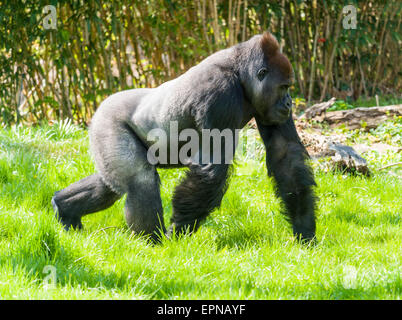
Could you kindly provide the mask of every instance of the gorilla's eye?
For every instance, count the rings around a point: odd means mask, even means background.
[[[268,72],[269,71],[265,68],[262,68],[258,71],[257,76],[260,81],[262,81],[264,77],[265,77]]]

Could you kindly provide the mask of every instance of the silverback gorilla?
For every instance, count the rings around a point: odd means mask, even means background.
[[[278,42],[269,32],[262,35],[257,35],[247,41],[213,54],[177,78],[154,88],[133,89],[116,93],[105,100],[94,115],[90,127],[90,144],[98,173],[83,179],[54,194],[52,204],[58,218],[65,228],[82,228],[81,217],[107,208],[127,193],[124,211],[127,224],[135,233],[146,235],[157,241],[163,232],[169,235],[173,233],[194,232],[209,213],[219,206],[226,190],[230,164],[222,159],[221,163],[200,163],[196,161],[187,163],[152,165],[147,158],[147,152],[151,145],[146,133],[157,127],[169,132],[169,123],[176,120],[179,130],[190,128],[201,134],[203,129],[236,130],[241,128],[254,116],[266,150],[267,173],[275,179],[277,192],[284,204],[284,212],[292,225],[294,235],[305,242],[315,237],[315,197],[312,188],[315,184],[312,172],[306,162],[308,155],[297,134],[291,112],[292,101],[288,89],[294,76],[290,62],[279,50]],[[169,167],[185,166],[189,168],[185,177],[176,188],[172,199],[173,213],[169,230],[165,229],[159,186],[160,182],[156,167]],[[199,153],[205,152],[201,144]]]

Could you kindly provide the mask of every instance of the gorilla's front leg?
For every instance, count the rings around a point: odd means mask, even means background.
[[[171,219],[171,224],[168,235],[174,232],[177,234],[189,232],[190,233],[194,232],[199,228],[200,224],[215,208],[219,207],[227,188],[227,180],[229,173],[229,164],[209,164],[207,165],[201,165],[191,166],[186,176],[176,188],[173,197],[173,215]]]
[[[87,214],[93,213],[107,208],[114,204],[121,196],[110,189],[104,182],[100,174],[94,174],[70,185],[66,188],[60,191],[55,192],[51,202],[58,219],[67,231],[71,228],[80,229],[82,228],[81,217]]]
[[[291,114],[289,118],[285,123],[281,125],[265,126],[257,120],[258,129],[266,147],[266,158],[268,174],[274,177],[276,181],[278,194],[283,200],[285,207],[285,212],[293,226],[293,233],[297,238],[305,241],[309,241],[315,237],[315,197],[312,188],[315,184],[314,177],[311,168],[307,165],[306,161],[309,157],[305,148],[302,144],[296,130]]]

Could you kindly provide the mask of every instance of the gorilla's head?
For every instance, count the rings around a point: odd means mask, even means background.
[[[246,97],[256,112],[255,117],[262,123],[266,125],[280,124],[286,121],[290,116],[292,104],[292,100],[288,92],[289,87],[293,81],[294,75],[292,67],[287,57],[280,52],[278,43],[274,36],[268,32],[262,35],[256,36],[239,46],[241,59],[243,66],[240,66],[240,77],[245,93]]]

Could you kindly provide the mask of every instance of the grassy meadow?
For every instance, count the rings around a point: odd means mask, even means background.
[[[50,201],[54,192],[94,172],[94,165],[88,150],[88,136],[86,131],[66,122],[36,127],[16,127],[0,129],[0,299],[400,299],[402,295],[402,187],[398,165],[378,171],[381,166],[402,161],[402,152],[377,153],[373,151],[364,155],[372,172],[371,177],[324,171],[318,162],[313,162],[317,184],[316,193],[320,199],[317,216],[317,245],[305,247],[293,240],[290,226],[280,212],[281,202],[274,196],[273,183],[267,176],[263,157],[249,160],[245,154],[239,153],[230,186],[219,210],[214,211],[195,235],[172,240],[164,239],[161,245],[151,245],[142,238],[132,235],[126,226],[123,214],[124,198],[107,210],[83,218],[84,231],[65,232],[54,216]],[[371,132],[347,132],[349,141],[358,142],[379,140],[401,148],[402,123],[395,120]],[[172,212],[171,197],[174,187],[184,170],[159,170],[162,182],[161,189],[166,225]],[[49,264],[54,272],[49,279]]]

